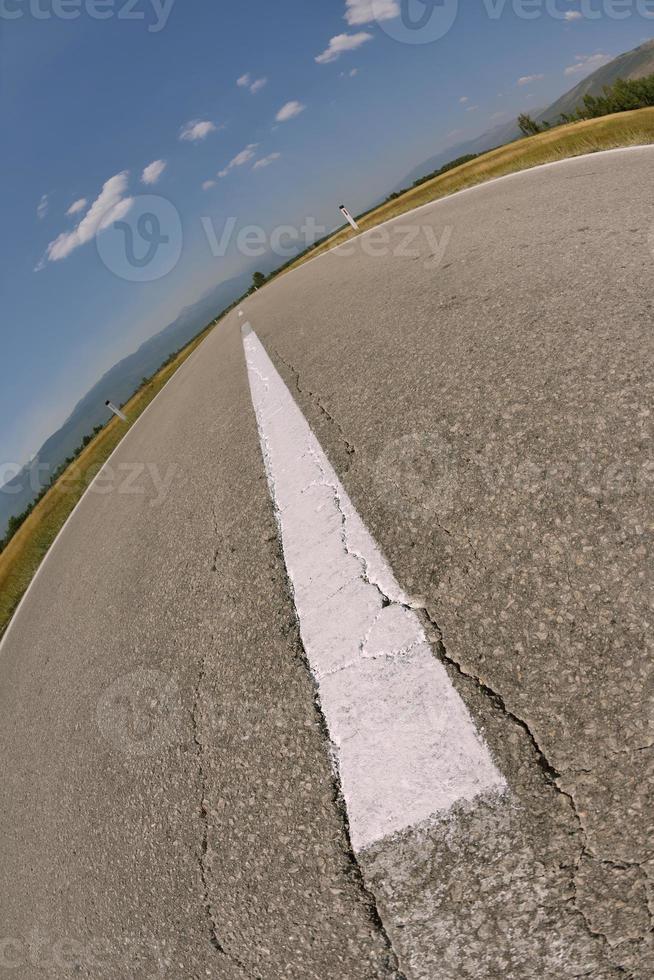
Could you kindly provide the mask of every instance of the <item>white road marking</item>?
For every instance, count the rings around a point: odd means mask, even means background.
[[[380,840],[449,810],[455,803],[489,793],[502,793],[507,787],[443,666],[434,657],[417,615],[355,509],[302,414],[249,324],[244,324],[243,337],[250,386],[270,489],[276,511],[287,569],[293,587],[302,640],[317,684],[321,707],[328,727],[349,818],[353,848],[359,852]]]

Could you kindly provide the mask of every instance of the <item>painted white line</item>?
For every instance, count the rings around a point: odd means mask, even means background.
[[[419,619],[359,516],[301,412],[248,323],[244,326],[243,339],[250,385],[267,475],[276,511],[287,569],[293,590],[303,643],[318,689],[321,706],[329,731],[348,813],[353,847],[359,852],[386,837],[449,810],[456,802],[506,790],[506,785],[443,666],[434,657]]]

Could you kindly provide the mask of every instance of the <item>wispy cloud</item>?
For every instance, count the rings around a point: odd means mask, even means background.
[[[378,21],[393,19],[401,14],[400,3],[396,0],[346,0],[346,6],[345,19],[350,26],[356,26]]]
[[[253,79],[249,72],[237,78],[237,85],[248,89],[253,94],[255,94],[262,90],[268,83],[268,79],[264,77]]]
[[[544,79],[545,75],[543,74],[534,74],[530,75],[521,76],[517,81],[517,86],[523,86],[528,85],[534,82]]]
[[[273,152],[267,156],[260,159],[255,162],[252,169],[257,170],[265,168],[271,165],[275,161],[281,158],[281,153],[277,152]]]
[[[305,110],[306,106],[297,100],[293,100],[286,103],[278,112],[275,118],[277,122],[285,122],[297,116]]]
[[[465,104],[469,102],[469,97],[465,96],[463,96],[459,98],[459,102],[462,104]]]
[[[315,61],[320,64],[330,63],[338,59],[343,53],[357,49],[367,42],[373,39],[372,35],[366,32],[360,32],[355,34],[350,34],[344,33],[332,37],[326,50],[321,54],[315,57]]]
[[[66,212],[66,216],[72,216],[84,210],[88,202],[86,198],[82,197],[82,198],[75,200],[70,206]]]
[[[62,260],[78,248],[92,240],[97,234],[108,227],[112,223],[124,217],[132,206],[133,198],[124,196],[128,185],[129,172],[123,171],[108,179],[103,186],[101,192],[92,204],[86,214],[72,231],[62,233],[48,245],[43,259],[37,268],[42,268],[45,261],[53,262]]]
[[[598,52],[592,55],[577,55],[574,64],[567,67],[564,71],[565,76],[570,76],[583,73],[587,74],[606,64],[612,60],[612,56],[601,52]]]
[[[184,125],[180,130],[179,139],[185,141],[189,141],[194,142],[205,139],[210,133],[215,132],[217,128],[214,123],[210,121],[192,120]]]
[[[43,194],[37,206],[36,213],[39,220],[43,220],[46,216],[48,212],[49,206],[49,200],[47,194]]]
[[[167,166],[166,161],[162,160],[155,160],[144,168],[141,177],[142,182],[147,185],[153,185],[157,183]]]
[[[210,179],[203,182],[202,187],[203,190],[206,191],[210,189],[216,185],[216,181]]]
[[[222,178],[226,177],[231,170],[244,165],[253,159],[256,155],[258,144],[254,143],[245,147],[241,152],[237,154],[223,170],[219,171],[218,176]]]

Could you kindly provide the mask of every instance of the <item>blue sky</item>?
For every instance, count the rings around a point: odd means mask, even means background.
[[[247,225],[300,225],[307,214],[328,227],[341,223],[336,206],[344,200],[353,212],[363,210],[424,159],[530,107],[543,107],[610,56],[633,47],[654,34],[654,25],[633,10],[626,19],[581,16],[582,0],[556,0],[565,20],[546,15],[527,21],[501,0],[465,0],[450,31],[433,43],[417,44],[397,40],[398,0],[250,0],[232,3],[203,0],[165,0],[111,0],[1,0],[0,21],[3,151],[2,218],[3,325],[0,396],[0,462],[24,463],[105,370],[216,283],[253,265],[231,244],[224,256],[213,256],[206,237],[207,222],[220,238],[226,219],[236,218],[236,231]],[[143,194],[161,196],[180,214],[179,256],[172,269],[153,281],[129,281],[111,254],[125,238],[111,223],[134,220]],[[602,0],[583,0],[583,10],[602,10]],[[166,221],[153,232],[166,233]]]

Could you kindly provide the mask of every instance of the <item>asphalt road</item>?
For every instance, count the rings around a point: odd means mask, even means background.
[[[653,201],[654,148],[590,157],[502,180],[412,213],[279,279],[248,300],[243,310],[423,622],[431,643],[508,784],[507,794],[470,801],[355,855],[298,626],[263,463],[237,314],[230,315],[183,367],[127,437],[56,543],[0,649],[0,745],[4,774],[0,807],[0,976],[134,978],[468,978],[650,978],[654,973],[654,839],[651,596]]]

